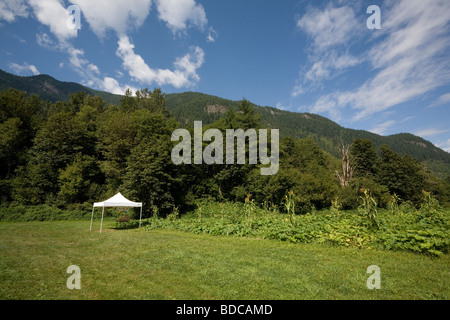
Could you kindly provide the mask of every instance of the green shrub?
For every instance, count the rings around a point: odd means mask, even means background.
[[[71,209],[73,210],[68,209],[64,210],[54,206],[44,205],[36,205],[32,206],[15,204],[11,205],[4,205],[6,204],[0,206],[0,221],[19,221],[23,222],[30,221],[43,221],[66,220],[75,220],[84,219],[90,216],[92,210]]]

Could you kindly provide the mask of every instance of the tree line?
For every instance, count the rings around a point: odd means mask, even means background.
[[[160,89],[137,91],[134,95],[128,90],[118,105],[106,104],[102,98],[81,92],[73,94],[69,100],[52,103],[14,89],[0,91],[0,200],[2,204],[51,205],[64,209],[103,200],[119,191],[132,200],[144,202],[145,215],[150,215],[153,207],[163,214],[171,213],[174,208],[186,208],[195,204],[197,198],[208,197],[221,201],[244,201],[250,199],[258,204],[280,206],[287,193],[294,194],[298,213],[325,208],[338,204],[344,209],[355,208],[364,190],[369,190],[382,208],[386,207],[393,198],[416,206],[420,203],[423,191],[430,192],[443,204],[447,204],[450,197],[450,181],[437,178],[430,171],[411,156],[400,156],[384,144],[378,153],[369,139],[355,139],[351,145],[336,146],[342,156],[337,158],[321,149],[311,138],[297,139],[286,137],[280,140],[280,170],[275,176],[261,176],[259,165],[173,165],[170,152],[176,143],[171,141],[171,133],[181,126],[166,108],[165,95]],[[261,120],[251,103],[245,100],[229,109],[219,120],[202,129],[217,128],[223,132],[227,129],[254,129],[263,128]]]

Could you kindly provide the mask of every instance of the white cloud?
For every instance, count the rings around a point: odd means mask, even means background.
[[[293,89],[291,95],[292,97],[296,97],[304,93],[305,92],[302,86],[302,85],[297,83]]]
[[[100,72],[99,68],[95,65],[91,63],[88,65],[88,69],[92,72],[96,74],[100,74]]]
[[[337,107],[337,105],[334,99],[333,99],[329,96],[322,96],[316,101],[314,105],[308,108],[310,112],[315,113],[328,113],[332,120],[336,121],[337,122],[341,120],[342,118],[340,111]]]
[[[297,20],[297,27],[304,31],[308,35],[313,38],[315,48],[320,51],[324,51],[334,46],[347,43],[350,39],[355,30],[358,25],[358,22],[352,8],[348,6],[344,6],[336,8],[330,4],[322,11],[316,8],[309,9],[305,15]]]
[[[0,3],[0,20],[4,20],[8,22],[13,22],[16,18],[17,17],[21,17],[25,18],[28,17],[28,8],[24,0],[1,0]]]
[[[80,7],[82,14],[82,26],[84,21],[99,38],[105,37],[108,31],[114,31],[119,39],[116,55],[122,59],[124,68],[134,80],[147,84],[155,83],[159,85],[168,84],[177,87],[191,86],[200,80],[197,70],[204,64],[204,52],[200,47],[192,46],[185,55],[176,59],[173,65],[173,70],[165,69],[152,69],[148,66],[140,55],[136,54],[127,34],[129,30],[140,28],[150,13],[153,0],[131,0],[127,1],[117,0],[70,0],[69,2]],[[82,78],[82,83],[91,86],[114,93],[123,93],[126,87],[120,85],[116,79],[108,76],[103,76],[99,67],[85,59],[85,51],[74,47],[70,40],[77,36],[77,30],[69,28],[67,24],[71,15],[67,10],[65,0],[0,0],[0,20],[11,22],[18,16],[28,17],[28,11],[32,12],[38,21],[49,28],[50,33],[40,31],[36,35],[36,40],[39,45],[45,48],[66,53],[69,61],[67,65],[73,68]],[[155,0],[156,5],[159,16],[174,33],[184,31],[190,27],[197,27],[204,31],[207,24],[206,14],[202,5],[197,4],[195,0]],[[206,42],[214,42],[219,34],[210,26],[207,30]],[[11,67],[21,72],[30,71],[34,73],[38,70],[33,66],[20,66],[12,63]],[[65,64],[60,63],[60,69]],[[122,74],[119,70],[118,77]]]
[[[448,139],[448,140],[444,142],[440,142],[436,144],[436,146],[449,153],[450,153],[450,139]]]
[[[431,137],[439,135],[450,131],[450,129],[438,130],[440,129],[432,128],[427,128],[429,129],[425,129],[417,131],[414,134],[421,137]]]
[[[103,37],[108,30],[112,30],[116,32],[119,38],[116,55],[123,60],[123,67],[135,81],[147,84],[157,83],[158,85],[169,84],[177,87],[190,86],[200,80],[196,70],[204,63],[204,51],[198,47],[192,47],[185,56],[177,59],[174,64],[174,70],[164,69],[153,69],[148,66],[141,55],[135,53],[134,47],[126,33],[131,28],[139,28],[150,13],[152,0],[134,0],[130,1],[110,0],[91,1],[87,0],[73,0],[81,9],[90,27],[99,37]],[[192,25],[203,29],[207,23],[206,15],[203,7],[192,0],[157,0],[156,5],[160,19],[166,22],[167,26],[174,32],[182,31]],[[210,26],[207,41],[214,41],[218,34]],[[113,87],[119,88],[110,78],[103,82],[109,88]]]
[[[346,53],[346,54],[341,55],[333,54],[330,58],[330,66],[336,70],[340,70],[355,66],[356,65],[360,64],[363,60],[354,56],[350,55]]]
[[[102,90],[115,94],[124,95],[127,89],[131,89],[131,92],[136,92],[138,89],[128,86],[120,86],[120,85],[116,79],[109,77],[104,77],[104,79],[100,81],[99,82],[98,84]]]
[[[209,27],[208,33],[207,36],[206,41],[212,43],[210,42],[215,42],[218,37],[218,33],[216,31],[213,27]]]
[[[63,2],[59,0],[29,0],[29,3],[33,9],[34,14],[41,23],[49,27],[51,32],[56,36],[61,43],[66,43],[66,41],[77,36],[77,30],[68,28],[67,22],[70,17],[69,13],[64,6]]]
[[[83,58],[84,54],[84,50],[73,48],[69,48],[68,51],[69,56],[69,60],[72,66],[78,69],[80,69],[84,71],[84,67],[88,65],[89,63],[87,60]]]
[[[125,1],[121,0],[71,0],[71,2],[79,6],[84,17],[93,31],[98,37],[102,38],[108,30],[113,30],[119,34],[123,34],[127,32],[129,28],[138,28],[143,24],[150,12],[152,0],[129,0]]]
[[[20,65],[15,63],[11,63],[9,64],[9,68],[14,72],[19,75],[28,75],[31,73],[30,72],[34,75],[39,75],[40,73],[34,65],[30,65],[26,62],[22,65]]]
[[[288,106],[287,108],[283,103],[279,102],[277,103],[275,108],[281,110],[288,110]]]
[[[46,33],[37,33],[36,36],[36,40],[39,45],[45,48],[54,50],[58,49],[59,45]]]
[[[448,93],[441,96],[433,103],[429,106],[426,108],[431,108],[448,103],[449,101],[450,103],[450,93]]]
[[[98,67],[90,62],[84,58],[84,50],[74,48],[70,48],[66,50],[68,50],[70,66],[80,75],[83,79],[82,83],[87,86],[97,88],[111,93],[123,95],[129,87],[134,93],[137,89],[129,85],[125,86],[121,86],[118,81],[113,78],[109,77],[101,77],[101,73]]]
[[[118,44],[119,46],[116,52],[117,56],[123,60],[123,67],[128,71],[129,75],[137,81],[148,84],[155,83],[159,85],[169,84],[177,88],[194,85],[200,78],[197,73],[197,69],[204,63],[204,53],[202,49],[198,47],[191,47],[189,52],[184,56],[176,60],[174,64],[175,70],[163,69],[153,69],[148,66],[142,57],[134,52],[134,45],[132,44],[127,36],[122,36],[119,40]]]
[[[372,48],[370,52],[370,59],[375,69],[381,69],[376,75],[357,90],[347,95],[348,102],[355,108],[361,110],[355,117],[355,121],[399,104],[409,101],[449,82],[450,78],[449,59],[441,56],[449,49],[450,39],[446,31],[450,20],[448,16],[440,13],[450,11],[450,1],[437,1],[429,2],[406,0],[401,2],[396,2],[391,12],[387,17],[383,27],[387,35],[386,40]]]
[[[388,130],[390,128],[397,123],[396,122],[395,120],[390,120],[376,126],[376,127],[370,130],[372,132],[380,135],[384,135]]]
[[[312,40],[312,50],[313,54],[308,57],[308,63],[310,66],[308,70],[300,72],[300,78],[298,82],[302,83],[302,90],[309,91],[318,87],[323,81],[332,79],[340,74],[346,69],[360,64],[363,60],[350,54],[341,48],[343,44],[348,48],[351,41],[355,34],[358,24],[354,11],[350,6],[335,7],[331,2],[327,7],[322,10],[315,8],[309,8],[303,16],[297,19],[297,27],[308,35]],[[299,95],[293,94],[293,98]],[[297,92],[294,87],[294,93]]]
[[[100,69],[95,64],[91,63],[84,57],[85,53],[84,50],[75,48],[69,40],[77,36],[77,31],[67,27],[67,22],[70,16],[61,0],[28,0],[37,19],[43,24],[48,26],[52,34],[58,39],[58,43],[54,41],[47,33],[38,33],[36,36],[37,43],[45,48],[57,50],[67,53],[69,61],[69,65],[81,76],[83,84],[117,94],[123,94],[128,86],[120,86],[116,79],[109,77],[102,77]],[[106,31],[111,29],[120,34],[124,33],[131,27],[139,27],[144,21],[150,12],[151,0],[134,0],[125,2],[116,0],[100,0],[96,1],[72,0],[71,2],[79,6],[83,15],[96,35],[102,38]],[[64,65],[60,63],[60,68]]]
[[[336,113],[336,108],[352,107],[355,111],[352,121],[357,121],[387,110],[399,104],[413,100],[430,91],[450,82],[450,60],[447,53],[450,48],[450,36],[448,32],[450,17],[442,12],[450,12],[450,2],[443,0],[430,1],[410,0],[396,1],[391,0],[386,1],[385,16],[381,31],[384,37],[375,42],[371,49],[364,53],[373,67],[374,75],[356,89],[343,92],[332,92],[320,98],[312,109],[320,109],[321,101],[328,100],[334,102],[333,110],[328,111]]]
[[[409,116],[405,118],[400,121],[400,123],[404,123],[416,118],[416,116]]]
[[[174,33],[185,30],[190,26],[195,26],[203,29],[207,24],[207,20],[205,11],[202,5],[195,2],[195,0],[156,0],[156,4],[159,15],[159,19],[163,20]]]
[[[448,94],[445,94],[439,97],[441,98],[438,99],[439,103],[445,103],[450,102],[450,93],[446,93]]]
[[[321,80],[325,78],[328,78],[330,74],[330,70],[325,66],[326,62],[322,60],[315,62],[311,69],[305,74],[305,79],[311,81],[316,81]]]
[[[342,71],[346,69],[360,64],[362,60],[347,53],[340,54],[335,50],[331,50],[333,51],[318,56],[309,71],[305,72],[303,81],[305,84],[308,83],[316,84],[324,80],[329,80],[339,75]]]

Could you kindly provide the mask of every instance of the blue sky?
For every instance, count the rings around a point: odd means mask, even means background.
[[[60,80],[77,82],[99,90],[122,94],[126,88],[138,89],[159,87],[166,93],[197,91],[234,100],[245,98],[257,104],[298,112],[311,112],[325,116],[348,128],[368,130],[383,135],[407,132],[419,135],[450,153],[450,0],[358,0],[354,1],[260,0],[96,0],[0,0],[0,68],[18,75],[48,74]],[[366,21],[371,15],[366,12],[370,4],[381,7],[381,29],[368,29]],[[81,29],[76,30],[67,26],[69,15],[66,8],[74,4],[81,10]]]

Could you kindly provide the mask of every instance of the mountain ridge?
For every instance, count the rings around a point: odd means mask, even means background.
[[[408,133],[402,133],[386,136],[382,136],[368,131],[346,128],[327,118],[316,114],[308,113],[301,113],[283,110],[268,106],[262,106],[254,105],[256,112],[260,114],[262,123],[270,128],[279,128],[281,137],[288,136],[295,138],[312,138],[321,148],[338,157],[338,146],[342,144],[351,144],[355,138],[371,139],[377,150],[382,144],[386,144],[393,150],[402,155],[409,154],[427,166],[433,173],[442,178],[450,177],[450,154],[421,137]],[[98,95],[108,104],[119,104],[122,96],[92,89],[74,82],[63,82],[45,74],[33,76],[19,76],[0,70],[0,91],[5,89],[12,88],[27,92],[27,94],[36,94],[43,100],[47,100],[53,103],[57,101],[67,101],[72,93],[83,91],[93,96]],[[203,121],[205,125],[210,124],[222,117],[229,108],[236,108],[241,101],[234,101],[215,96],[197,92],[167,93],[166,100],[166,105],[168,109],[182,126],[188,126],[196,120]]]
[[[49,75],[43,74],[32,76],[20,76],[12,74],[0,69],[0,90],[6,90],[4,89],[12,88],[27,92],[27,94],[37,94],[43,100],[47,100],[53,103],[60,101],[67,101],[72,93],[77,92],[85,92],[91,95],[97,95],[103,98],[107,103],[116,104],[120,102],[121,96],[102,91],[95,90],[77,83],[60,81]]]

